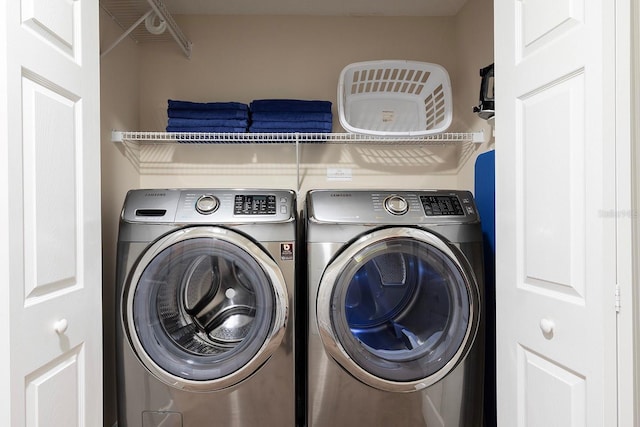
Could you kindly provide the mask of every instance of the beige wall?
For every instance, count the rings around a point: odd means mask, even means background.
[[[475,147],[467,152],[468,158],[465,158],[463,165],[457,173],[457,188],[473,190],[475,160],[478,154],[494,148],[493,128],[492,123],[482,119],[472,112],[472,107],[478,104],[479,100],[480,82],[479,70],[493,62],[493,0],[470,0],[456,17],[456,49],[458,61],[454,69],[456,76],[454,107],[454,121],[451,128],[463,129],[475,131],[483,130],[487,142]]]
[[[142,72],[145,78],[141,85],[141,100],[145,106],[141,111],[141,125],[148,130],[163,130],[166,123],[166,98],[204,101],[227,100],[246,102],[259,98],[281,98],[326,99],[335,103],[339,74],[343,67],[352,62],[381,59],[408,59],[436,62],[449,69],[455,65],[456,55],[452,47],[454,39],[454,18],[341,18],[335,17],[177,16],[177,21],[193,43],[192,60],[182,57],[176,47],[170,44],[162,46],[145,45],[142,50]]]
[[[419,18],[407,17],[299,17],[285,16],[267,17],[245,16],[177,16],[177,21],[193,43],[192,59],[186,59],[173,43],[141,45],[140,130],[162,131],[166,125],[167,98],[200,101],[230,101],[247,102],[261,98],[325,99],[334,102],[334,131],[342,131],[337,116],[336,93],[340,71],[351,62],[385,59],[406,59],[439,63],[450,72],[455,99],[464,99],[468,111],[477,103],[479,65],[469,65],[459,57],[456,32],[461,28],[456,17]],[[182,149],[163,155],[169,163],[155,162],[152,169],[140,178],[143,187],[191,186],[299,187],[301,196],[309,189],[321,187],[390,187],[409,188],[458,187],[459,160],[468,158],[478,147],[409,147],[379,146],[371,147],[317,144],[300,146],[300,180],[298,184],[294,147],[237,145],[212,149]],[[459,74],[464,81],[467,66],[472,67],[474,89],[470,99],[459,94]],[[346,168],[352,172],[352,181],[336,182],[327,180],[327,168]],[[451,131],[466,131],[468,118],[454,121]],[[462,73],[455,72],[461,62],[466,67]],[[492,28],[491,18],[485,28]]]
[[[115,294],[114,285],[118,218],[126,190],[138,186],[139,176],[132,164],[123,154],[122,145],[111,143],[111,129],[136,129],[139,125],[139,105],[137,92],[139,78],[137,54],[138,46],[129,39],[125,39],[118,47],[101,58],[101,130],[102,220],[103,270],[103,341],[104,355],[103,359],[104,371],[104,426],[112,427],[116,420],[115,361]],[[101,12],[100,27],[101,51],[111,44],[122,32],[105,13]]]
[[[127,158],[131,153],[110,139],[111,130],[163,131],[166,124],[167,99],[249,102],[254,99],[273,98],[322,99],[334,102],[334,132],[342,131],[338,123],[336,97],[338,78],[343,67],[352,62],[385,59],[405,59],[439,63],[448,70],[452,82],[455,112],[451,132],[485,131],[487,138],[491,133],[490,126],[470,111],[477,104],[480,80],[477,70],[493,62],[493,0],[472,0],[457,16],[432,18],[330,17],[175,16],[178,23],[193,43],[192,59],[187,59],[174,43],[136,44],[127,39],[102,59],[102,176],[105,312],[105,427],[115,423],[115,396],[113,354],[113,284],[118,216],[126,189],[140,187],[282,187],[300,189],[300,201],[310,188],[456,188],[473,189],[473,163],[477,154],[492,147],[492,143],[432,147],[301,144],[297,154],[295,144],[259,145],[184,145],[143,149],[141,155],[146,161],[138,171]],[[104,13],[101,17],[101,35],[103,46],[110,44],[121,32]],[[341,182],[327,181],[327,168],[351,169],[352,180]],[[296,155],[301,168],[296,168]]]

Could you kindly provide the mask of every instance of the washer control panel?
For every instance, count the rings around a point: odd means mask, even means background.
[[[127,195],[127,199],[122,215],[124,220],[132,222],[193,223],[243,223],[288,222],[295,218],[296,210],[296,200],[295,193],[290,190],[262,190],[210,189],[165,189],[163,190],[131,190]]]
[[[236,194],[234,200],[234,215],[275,215],[277,212],[277,203],[275,195],[258,195]]]

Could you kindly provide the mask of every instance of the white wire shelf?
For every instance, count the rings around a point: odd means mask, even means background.
[[[343,144],[347,143],[376,144],[437,145],[455,143],[484,143],[484,131],[465,133],[443,133],[425,136],[387,137],[347,133],[200,133],[125,131],[112,131],[112,142],[124,142],[136,144],[174,144],[179,143],[202,144],[271,144],[312,143]]]
[[[446,133],[415,137],[385,137],[346,133],[196,133],[129,131],[112,131],[112,141],[119,145],[123,153],[131,162],[140,174],[207,175],[223,173],[228,174],[237,172],[228,168],[225,162],[220,163],[220,156],[231,156],[239,164],[250,165],[251,174],[260,168],[261,174],[276,171],[280,175],[290,173],[295,176],[297,190],[301,189],[301,154],[304,147],[319,147],[326,144],[341,145],[356,150],[351,153],[354,168],[361,163],[374,168],[388,164],[387,171],[401,166],[404,172],[409,168],[439,168],[448,161],[442,151],[435,155],[433,150],[453,150],[456,154],[458,165],[463,164],[484,140],[484,131],[468,133]],[[234,150],[232,154],[228,151],[234,144],[252,146],[255,150]],[[304,175],[311,173],[315,165],[304,163]],[[288,155],[281,150],[291,146],[291,161],[287,160]],[[274,151],[265,148],[271,145],[283,148]],[[256,155],[259,151],[262,159],[259,168]],[[289,173],[283,170],[287,167],[293,168]],[[246,174],[246,168],[239,171]]]

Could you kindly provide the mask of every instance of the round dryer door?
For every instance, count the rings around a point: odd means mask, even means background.
[[[461,252],[437,236],[427,231],[413,228],[386,228],[369,233],[348,246],[327,266],[319,285],[316,310],[319,332],[325,348],[342,367],[366,384],[381,390],[403,392],[420,390],[437,382],[454,369],[466,355],[475,338],[480,313],[479,292],[475,277]]]
[[[254,373],[279,346],[283,338],[288,308],[286,284],[278,266],[266,252],[253,242],[238,233],[219,227],[190,227],[173,232],[156,242],[143,254],[131,275],[123,297],[123,321],[132,345],[139,359],[152,374],[165,383],[180,389],[199,391],[217,390],[236,384]]]

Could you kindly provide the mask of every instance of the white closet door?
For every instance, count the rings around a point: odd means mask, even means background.
[[[5,411],[0,414],[0,425],[69,427],[102,425],[101,253],[100,216],[98,0],[11,0],[2,2],[0,14],[0,50],[4,60],[0,74],[0,131],[0,156],[2,175],[0,181],[2,242],[0,248],[2,333],[0,359],[3,368],[2,398]]]
[[[617,0],[495,0],[496,155],[497,345],[498,426],[548,427],[616,426],[616,313],[615,308],[616,260],[615,219],[606,214],[615,210],[615,43],[614,11]]]

